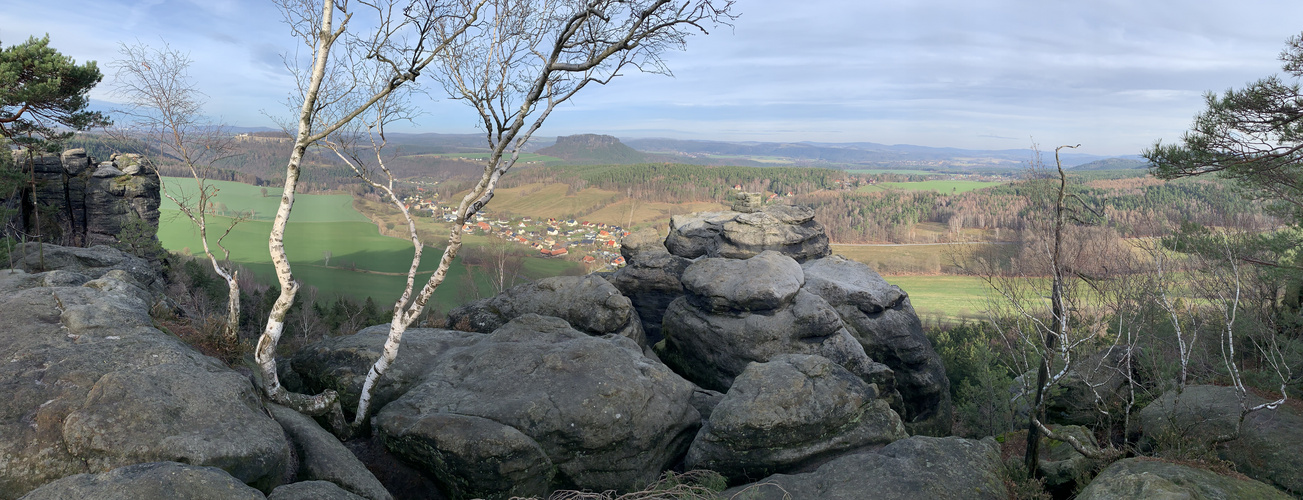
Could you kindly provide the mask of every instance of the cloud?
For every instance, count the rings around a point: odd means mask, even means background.
[[[1303,3],[1266,0],[1244,0],[1232,8],[1212,0],[1083,0],[1075,2],[932,0],[837,1],[748,0],[737,5],[742,14],[733,27],[717,27],[707,36],[691,36],[686,51],[664,54],[675,78],[629,72],[609,86],[593,86],[554,114],[546,131],[620,133],[641,131],[735,140],[836,140],[1002,149],[1018,138],[1083,143],[1083,149],[1098,154],[1129,154],[1159,138],[1177,138],[1203,106],[1202,93],[1234,87],[1278,71],[1276,56],[1286,38],[1298,32]],[[77,59],[111,60],[116,40],[165,40],[195,56],[194,74],[211,98],[209,112],[249,125],[269,125],[259,110],[277,110],[292,86],[279,57],[298,48],[270,4],[259,0],[72,0],[61,2],[21,2],[0,12],[0,39],[8,43],[50,30],[56,47]],[[422,102],[426,112],[412,131],[471,132],[476,121],[460,102]]]

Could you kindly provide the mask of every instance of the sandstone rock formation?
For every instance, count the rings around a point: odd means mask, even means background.
[[[155,462],[131,465],[96,474],[85,473],[68,476],[43,486],[22,497],[25,500],[65,500],[76,499],[121,500],[164,499],[175,500],[265,500],[264,495],[256,489],[244,484],[223,470],[215,467],[189,465],[175,462]]]
[[[952,415],[949,382],[942,361],[923,332],[921,323],[911,305],[907,294],[897,286],[891,285],[866,265],[837,255],[808,261],[802,265],[805,281],[804,289],[826,300],[836,311],[843,322],[863,347],[869,357],[891,368],[895,376],[895,386],[903,399],[904,409],[901,416],[912,434],[943,436],[949,434]]]
[[[828,239],[821,224],[813,220],[814,211],[803,206],[770,205],[755,213],[723,212],[708,212],[671,217],[669,236],[665,240],[666,248],[673,254],[688,258],[704,256],[743,259],[757,255],[766,250],[775,250],[800,262],[829,255],[831,252]]]
[[[271,416],[281,425],[292,444],[298,463],[294,475],[296,480],[303,482],[329,482],[352,495],[369,500],[391,500],[392,496],[359,459],[332,434],[319,426],[313,419],[288,408],[269,402],[266,407]],[[323,489],[319,486],[302,486],[295,489]],[[282,498],[289,493],[281,493]],[[274,491],[272,497],[278,497]],[[282,485],[277,491],[286,487]]]
[[[685,463],[689,469],[710,469],[732,479],[757,478],[776,472],[786,472],[822,459],[862,447],[885,444],[908,437],[899,417],[884,401],[877,399],[875,389],[842,367],[820,356],[784,354],[763,363],[752,363],[736,379],[699,432],[688,452]]]
[[[249,379],[198,353],[173,336],[156,329],[149,314],[151,295],[124,270],[118,269],[76,287],[77,277],[67,272],[32,274],[21,271],[0,271],[0,343],[0,393],[5,394],[0,407],[0,498],[10,499],[56,479],[77,473],[98,473],[141,462],[174,461],[221,468],[242,482],[268,489],[282,480],[290,449],[280,426],[266,414]],[[105,255],[103,261],[123,260],[121,255]],[[102,246],[90,251],[120,252]],[[44,286],[50,280],[58,286]]]
[[[842,323],[836,312],[822,298],[801,289],[804,279],[801,267],[791,258],[774,251],[766,251],[748,259],[704,258],[685,269],[682,281],[688,293],[672,302],[665,314],[663,332],[666,338],[658,347],[658,353],[666,363],[690,380],[707,389],[726,391],[738,374],[752,361],[767,361],[780,354],[816,354],[836,362],[867,381],[877,383],[883,394],[895,395],[890,369],[870,359]]]
[[[531,313],[555,317],[565,320],[576,329],[592,335],[613,334],[629,338],[642,346],[647,346],[641,323],[631,301],[607,281],[597,276],[583,276],[559,276],[546,278],[514,287],[498,295],[469,303],[452,310],[448,315],[448,324],[459,329],[465,327],[472,331],[487,333],[494,331],[516,317]]]
[[[61,156],[49,155],[32,156],[30,163],[24,154],[16,157],[24,172],[31,172],[35,180],[35,189],[22,195],[26,200],[34,199],[39,206],[55,206],[54,221],[43,216],[41,232],[46,241],[56,241],[83,246],[117,243],[122,226],[133,220],[142,220],[153,228],[158,226],[160,195],[160,179],[154,171],[140,167],[138,158],[133,155],[121,155],[99,164],[82,149],[73,149],[64,152]],[[23,204],[23,220],[29,234],[36,234],[36,219],[29,202]]]
[[[1075,498],[1082,500],[1108,500],[1124,498],[1165,498],[1178,499],[1185,498],[1215,500],[1260,499],[1266,500],[1277,499],[1284,500],[1292,497],[1262,482],[1221,475],[1207,470],[1139,457],[1117,461],[1106,468]]]
[[[621,253],[628,264],[605,278],[631,301],[640,319],[649,344],[655,344],[664,338],[661,332],[664,314],[670,303],[685,293],[681,280],[683,273],[692,261],[686,258],[670,254],[664,245],[663,240],[654,229],[647,228],[629,235],[622,242]]]
[[[1215,450],[1221,459],[1234,463],[1238,472],[1296,494],[1303,493],[1303,456],[1298,453],[1298,444],[1303,442],[1303,417],[1293,407],[1283,405],[1274,410],[1262,410],[1251,413],[1244,420],[1239,438],[1217,445]],[[1233,387],[1196,385],[1188,387],[1178,395],[1175,390],[1167,392],[1144,408],[1137,419],[1141,448],[1152,447],[1158,440],[1176,440],[1191,443],[1212,443],[1217,437],[1231,435],[1240,416],[1241,406]],[[1268,401],[1250,393],[1245,403],[1251,407]]]
[[[409,330],[390,382],[382,379],[376,426],[389,449],[437,477],[452,494],[493,497],[539,490],[536,478],[553,475],[549,487],[576,487],[596,490],[637,488],[653,480],[683,454],[699,426],[700,416],[691,404],[695,388],[663,365],[645,357],[634,341],[618,336],[595,337],[571,328],[564,320],[525,313],[488,335],[440,330]],[[300,352],[292,366],[314,392],[311,381],[331,381],[345,392],[355,394],[367,367],[379,354],[385,337],[364,331],[352,336],[325,340]],[[451,426],[466,432],[449,432]],[[328,373],[312,373],[320,367]]]
[[[826,463],[813,472],[793,474],[778,474],[766,477],[755,484],[733,488],[724,492],[723,497],[741,500],[817,499],[824,500],[859,500],[867,498],[902,500],[1004,500],[1008,495],[998,473],[1001,466],[999,448],[993,439],[977,441],[953,437],[941,438],[915,436],[894,442],[876,451],[846,455]]]

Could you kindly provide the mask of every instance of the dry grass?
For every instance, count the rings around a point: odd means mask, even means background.
[[[245,352],[250,351],[246,342],[231,342],[222,335],[223,327],[223,318],[208,318],[196,326],[192,320],[180,318],[158,320],[160,328],[176,336],[203,354],[218,359],[228,366],[233,366],[241,361]]]

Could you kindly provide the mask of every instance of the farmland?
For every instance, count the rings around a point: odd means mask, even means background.
[[[340,294],[360,299],[369,296],[383,304],[396,300],[402,290],[413,252],[410,243],[404,239],[382,236],[374,223],[352,208],[352,197],[348,195],[298,195],[286,234],[286,249],[297,279],[319,289],[323,298]],[[255,219],[239,223],[222,242],[230,250],[232,261],[251,270],[262,282],[273,283],[275,279],[266,245],[272,224],[261,214],[275,211],[264,206],[264,200],[279,200],[274,197],[262,198],[259,187],[234,183],[218,183],[221,190],[217,198],[232,212],[255,210]],[[193,226],[173,205],[164,204],[158,236],[168,251],[197,254],[202,252],[202,245]],[[467,292],[467,267],[454,264],[443,285],[435,294],[431,303],[442,311],[475,297]],[[577,265],[567,261],[526,257],[523,274],[531,278],[563,274]],[[424,283],[436,266],[442,247],[426,247],[418,284]],[[223,216],[209,216],[211,244],[235,219]],[[472,247],[485,245],[487,238],[468,236],[465,245]],[[480,289],[487,289],[487,280],[474,275]],[[182,179],[166,178],[169,188]],[[327,267],[325,252],[332,254]]]

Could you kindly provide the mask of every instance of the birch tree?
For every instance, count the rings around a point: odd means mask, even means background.
[[[394,306],[394,314],[382,355],[369,370],[362,389],[352,425],[354,429],[364,425],[369,414],[374,387],[395,359],[404,333],[420,317],[434,291],[442,284],[461,247],[464,223],[490,201],[500,178],[515,165],[524,146],[557,106],[569,100],[590,84],[606,85],[629,67],[649,73],[670,74],[660,55],[666,50],[684,47],[688,36],[733,19],[733,0],[489,0],[481,10],[483,21],[472,24],[459,38],[451,39],[438,61],[437,80],[453,99],[464,101],[478,112],[489,151],[481,178],[459,202],[448,240],[436,270],[418,291],[415,277],[422,255],[422,244],[411,215],[393,190],[393,175],[382,163],[383,127],[402,106],[382,99],[369,122],[368,135],[381,178],[365,171],[361,155],[344,154],[346,140],[326,142],[370,185],[382,192],[404,216],[415,251],[404,291]]]
[[[197,230],[204,254],[214,270],[228,285],[227,315],[223,329],[223,338],[229,348],[238,345],[240,309],[239,272],[230,264],[230,252],[221,242],[246,217],[236,216],[210,245],[208,216],[214,211],[218,188],[206,179],[214,163],[231,154],[231,137],[221,126],[210,123],[203,115],[203,96],[187,72],[192,60],[185,54],[173,49],[165,43],[157,49],[138,42],[134,45],[120,44],[119,52],[122,57],[109,65],[115,72],[112,88],[115,95],[125,100],[125,107],[114,111],[128,119],[125,127],[109,131],[122,145],[137,144],[142,146],[136,153],[140,154],[146,167],[158,171],[159,156],[166,156],[181,163],[189,172],[194,183],[194,190],[188,193],[161,183],[162,194],[175,203]],[[222,253],[219,259],[213,246]]]
[[[264,391],[270,399],[309,415],[327,415],[336,433],[346,433],[347,427],[338,400],[338,394],[329,390],[317,395],[292,394],[279,383],[275,357],[287,314],[301,285],[294,278],[284,245],[284,233],[292,210],[303,158],[309,147],[343,127],[403,86],[410,84],[477,21],[480,9],[488,0],[415,0],[403,2],[386,0],[276,0],[286,23],[310,54],[302,68],[297,57],[287,57],[287,64],[298,85],[293,101],[298,102],[291,153],[286,166],[284,187],[269,237],[269,250],[280,288],[254,352]],[[370,80],[354,78],[358,75],[381,74],[379,87],[365,84]],[[356,103],[346,109],[339,103]]]

